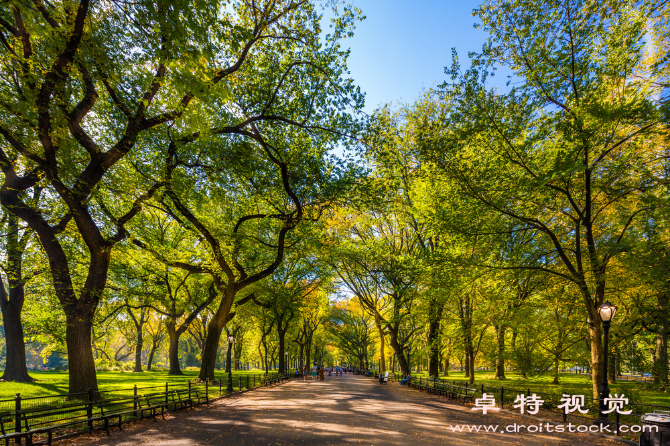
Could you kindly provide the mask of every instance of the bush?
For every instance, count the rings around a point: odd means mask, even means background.
[[[131,371],[134,369],[134,362],[122,362],[104,358],[100,358],[95,360],[95,365],[96,371],[102,372]]]

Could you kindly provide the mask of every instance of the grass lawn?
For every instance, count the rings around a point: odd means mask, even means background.
[[[503,386],[507,389],[514,390],[525,390],[530,389],[531,392],[542,392],[556,394],[562,393],[591,395],[592,388],[589,376],[564,373],[559,374],[559,385],[551,384],[553,376],[541,376],[528,379],[524,379],[514,372],[506,372],[507,380],[494,380],[494,372],[488,371],[475,371],[475,384],[497,387]],[[631,402],[637,403],[670,406],[670,394],[667,389],[663,391],[654,388],[648,383],[622,381],[610,385],[610,393],[615,394],[625,394]],[[443,378],[463,383],[467,382],[463,372],[451,371]],[[421,376],[426,377],[427,373],[414,374],[414,376]]]
[[[145,387],[163,385],[167,382],[174,384],[182,384],[191,379],[197,378],[199,372],[183,370],[184,376],[171,376],[164,371],[144,372],[140,373],[128,372],[97,372],[99,390],[112,390],[129,389],[136,385],[140,388]],[[68,393],[68,372],[44,372],[32,371],[28,373],[37,381],[31,384],[11,382],[0,382],[0,400],[14,398],[17,392],[23,397],[47,396]],[[251,370],[249,371],[233,371],[233,380],[239,375],[264,375],[264,370]],[[227,376],[224,371],[215,371],[215,378]],[[271,375],[277,371],[270,371]]]

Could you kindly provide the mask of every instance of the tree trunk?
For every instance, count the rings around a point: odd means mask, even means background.
[[[137,342],[135,352],[135,361],[134,372],[142,372],[142,360],[143,338],[141,325],[137,333]]]
[[[203,381],[215,379],[214,373],[221,334],[229,316],[235,296],[234,284],[231,282],[225,290],[221,301],[219,307],[209,323],[207,330],[207,335],[202,353],[202,362],[199,375],[199,379]]]
[[[92,326],[92,318],[93,312],[88,308],[84,307],[83,311],[72,310],[66,314],[66,341],[68,356],[69,382],[69,393],[81,393],[88,392],[90,387],[96,393],[98,389],[94,359],[93,357],[91,332]]]
[[[502,325],[496,325],[495,328],[497,340],[496,353],[496,366],[495,375],[494,379],[501,380],[505,380],[505,363],[504,359],[505,353],[505,338],[506,326]]]
[[[169,375],[184,375],[180,368],[179,359],[179,338],[181,334],[178,330],[176,330],[173,324],[169,324],[167,328],[169,339]]]
[[[23,303],[23,299],[17,300],[12,296],[9,300],[5,300],[5,295],[4,286],[0,281],[0,287],[2,287],[0,302],[2,313],[6,344],[6,365],[2,379],[6,381],[11,381],[29,383],[35,380],[28,375],[26,360],[24,335],[21,318],[21,314]],[[10,289],[10,297],[13,290]]]
[[[306,353],[306,365],[310,368],[312,367],[311,360],[311,351],[312,339],[312,335],[308,335],[306,339],[305,351]]]
[[[28,231],[19,237],[20,228],[18,217],[9,212],[7,216],[6,255],[7,292],[0,278],[0,308],[2,312],[6,346],[5,369],[2,378],[6,381],[11,381],[29,383],[35,380],[28,375],[25,351],[25,345],[21,314],[25,300],[25,279],[23,275],[23,257],[30,235]]]
[[[656,336],[654,362],[652,369],[652,373],[654,380],[654,384],[659,385],[667,385],[669,381],[668,358],[668,332],[670,325],[668,311],[669,311],[668,304],[668,294],[664,292],[660,292],[657,297],[657,318],[658,322]]]
[[[428,340],[429,346],[429,355],[428,372],[429,376],[437,378],[439,377],[439,365],[440,361],[439,354],[439,342],[440,322],[440,318],[436,316],[435,320],[431,320],[429,326]]]
[[[403,349],[400,345],[398,341],[398,334],[397,329],[389,330],[390,340],[390,344],[394,351],[398,360],[398,364],[404,376],[410,373],[408,362],[405,357]]]
[[[608,381],[611,385],[616,382],[616,367],[617,351],[616,347],[612,347],[610,353],[608,364]]]
[[[158,345],[154,341],[150,350],[147,361],[147,371],[152,371],[152,364],[155,352],[157,349]]]
[[[217,319],[215,316],[208,325],[207,334],[205,341],[204,348],[202,352],[202,362],[199,375],[199,379],[203,381],[215,379],[214,373],[221,334],[224,326],[217,323]]]
[[[286,368],[284,351],[285,345],[284,346],[285,338],[285,331],[280,329],[279,328],[277,332],[279,345],[279,354],[278,352],[279,358],[278,357],[279,365],[279,373],[281,374],[286,372]],[[277,327],[281,326],[281,321],[278,321]]]
[[[554,376],[552,384],[557,385],[559,384],[559,355],[556,355],[554,361]]]

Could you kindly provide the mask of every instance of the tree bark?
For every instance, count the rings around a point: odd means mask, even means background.
[[[495,375],[494,379],[501,380],[506,380],[505,373],[505,337],[506,327],[501,324],[495,326],[496,335],[497,339],[496,352],[496,366]]]
[[[84,393],[89,391],[89,388],[97,393],[98,389],[95,366],[92,350],[91,335],[93,313],[88,307],[82,305],[83,308],[78,311],[71,311],[66,314],[66,343],[68,354],[69,384],[69,393]]]
[[[668,358],[668,332],[670,325],[668,311],[669,311],[668,304],[669,301],[668,294],[664,292],[659,292],[657,298],[657,329],[655,338],[655,348],[654,363],[652,369],[652,373],[654,380],[654,384],[659,385],[667,385],[669,381]]]
[[[22,325],[21,314],[23,303],[23,299],[18,300],[14,298],[5,301],[4,285],[0,283],[2,298],[0,298],[5,335],[6,345],[6,364],[2,379],[6,381],[11,381],[29,383],[35,380],[28,375],[26,360],[24,335]],[[10,295],[13,293],[10,288]]]
[[[429,357],[428,372],[429,376],[437,378],[439,377],[439,366],[440,362],[439,353],[439,339],[441,315],[441,311],[437,311],[431,318],[429,325],[428,339],[429,347]]]
[[[184,375],[180,368],[179,359],[179,338],[182,333],[178,330],[176,330],[174,324],[168,324],[167,329],[169,340],[169,370],[168,375]]]

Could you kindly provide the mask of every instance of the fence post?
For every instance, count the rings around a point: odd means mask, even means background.
[[[137,397],[138,393],[137,390],[137,385],[134,385],[133,402],[134,417],[137,418],[138,414],[137,413]]]
[[[501,386],[500,391],[500,405],[501,409],[503,408],[504,404],[504,386]]]
[[[208,395],[208,387],[209,379],[208,377],[205,381],[205,394],[206,402],[208,405],[209,400]]]
[[[21,422],[20,418],[21,404],[21,397],[20,393],[17,393],[15,399],[15,432],[21,432]],[[20,444],[21,438],[19,438],[21,437],[17,438],[17,444]]]
[[[188,386],[189,396],[189,400],[191,400],[192,402],[191,387],[191,380],[188,380]]]
[[[481,393],[483,396],[484,392],[484,384],[481,384]]]
[[[222,379],[220,376],[219,381],[219,396],[223,395],[222,394]]]
[[[619,410],[615,411],[615,435],[618,436],[620,435],[619,430],[619,426],[620,418],[619,420],[620,415],[618,411]]]
[[[530,397],[531,393],[530,395],[530,389],[527,389],[527,397]]]
[[[93,391],[92,387],[89,387],[88,393],[88,397],[87,414],[89,431],[91,431],[92,433],[93,427],[93,419],[92,421],[93,413],[92,414],[93,410],[92,411],[93,403]]]
[[[249,376],[247,373],[246,378],[246,389],[249,389]]]
[[[166,382],[165,387],[165,401],[166,407],[168,404],[168,398],[169,384],[170,383]],[[190,394],[189,397],[190,399]],[[167,410],[167,407],[166,408]]]
[[[241,391],[242,388],[241,383],[241,375],[238,375],[238,391]]]

